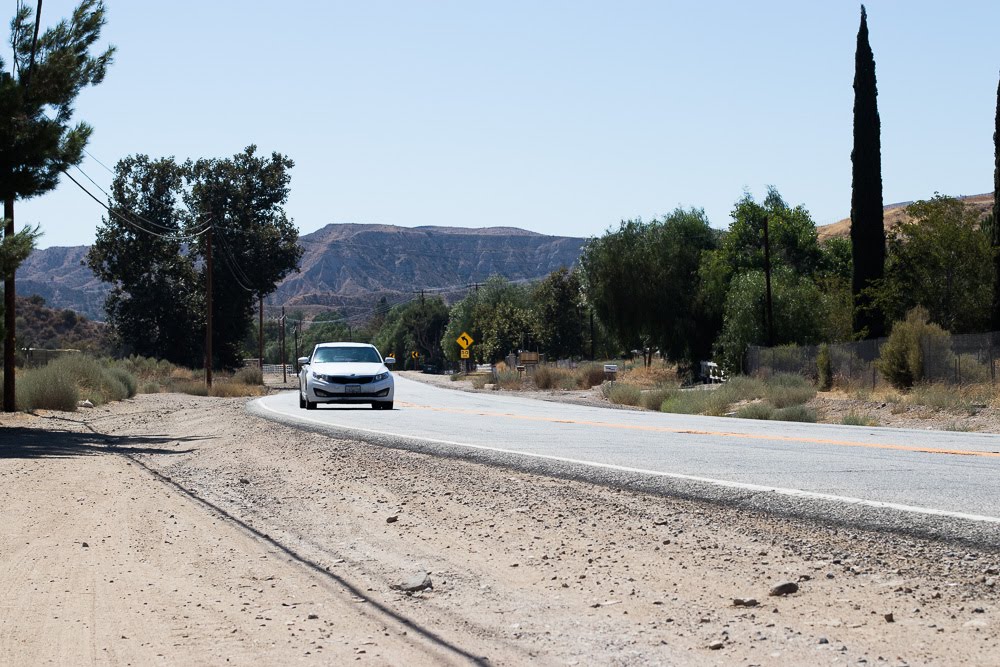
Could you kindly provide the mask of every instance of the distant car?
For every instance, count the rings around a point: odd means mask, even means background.
[[[383,359],[374,345],[344,342],[331,342],[316,345],[310,357],[299,358],[299,407],[309,410],[315,409],[319,403],[346,403],[351,404],[370,403],[373,409],[393,409],[394,391],[394,380],[389,368],[396,362],[391,356]]]

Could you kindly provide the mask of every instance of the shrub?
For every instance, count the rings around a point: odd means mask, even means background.
[[[828,391],[832,388],[833,382],[832,359],[828,345],[824,343],[819,346],[817,353],[816,366],[817,364],[817,383],[820,391]]]
[[[490,379],[487,375],[479,374],[471,376],[471,381],[474,388],[479,389],[483,389]]]
[[[731,403],[758,399],[764,397],[766,390],[765,382],[759,378],[741,375],[733,376],[728,382],[723,384],[713,392],[722,396]]]
[[[739,418],[752,419],[767,420],[771,419],[775,411],[772,406],[765,402],[755,402],[742,407],[736,412],[735,416]]]
[[[138,388],[138,381],[136,377],[124,368],[116,366],[108,369],[108,372],[124,386],[126,390],[126,397],[130,398],[136,395]]]
[[[806,378],[799,375],[784,373],[780,373],[771,377],[765,384],[765,398],[777,409],[803,404],[815,397],[816,391]]]
[[[264,385],[262,369],[258,366],[245,366],[237,371],[233,376],[232,381],[246,385]]]
[[[974,403],[984,404],[988,402],[981,397],[974,399],[969,396],[977,392],[973,389],[962,391],[957,388],[940,383],[922,383],[915,386],[908,398],[908,402],[913,405],[920,405],[940,410],[961,410],[974,414],[976,410]]]
[[[714,396],[719,390],[687,390],[679,391],[665,399],[659,408],[663,412],[683,414],[697,414],[710,413],[717,404],[717,400]]]
[[[882,346],[876,366],[884,378],[897,389],[907,389],[920,381],[924,375],[924,358],[925,350],[932,357],[945,359],[950,353],[948,346],[948,333],[939,326],[930,322],[928,312],[925,308],[918,306],[910,311],[904,321],[895,323],[886,343]]]
[[[264,389],[262,385],[252,385],[245,382],[238,382],[234,380],[229,381],[224,380],[214,382],[207,394],[213,397],[235,397],[256,396],[264,393]]]
[[[70,412],[76,410],[79,399],[79,392],[75,383],[69,381],[58,368],[51,364],[44,367],[23,372],[18,374],[16,389],[16,404],[18,409],[24,411],[31,411],[41,409],[65,411]]]
[[[498,365],[496,376],[496,383],[501,389],[516,390],[523,388],[523,381],[518,372],[510,370],[501,370]]]
[[[801,405],[794,405],[792,406],[775,410],[772,416],[772,420],[795,422],[808,422],[813,423],[817,421],[817,415],[816,411]]]
[[[658,388],[642,392],[640,403],[643,407],[652,410],[659,411],[664,401],[680,391],[676,389]]]
[[[555,366],[545,365],[539,365],[534,369],[533,380],[538,389],[550,389],[564,386],[564,380],[571,374]]]
[[[163,390],[160,384],[154,381],[148,381],[143,383],[139,389],[139,393],[146,394],[159,393]]]
[[[862,414],[852,411],[841,419],[841,425],[864,426],[878,426],[878,420],[871,415],[867,414]]]
[[[604,381],[604,369],[602,364],[591,363],[583,365],[578,368],[576,373],[578,386],[583,389],[589,389],[595,386],[601,385]]]
[[[208,396],[208,389],[206,383],[202,381],[192,380],[178,380],[172,384],[173,390],[181,393],[198,396]]]
[[[641,391],[637,386],[619,382],[607,383],[602,387],[602,391],[611,404],[636,406],[640,403]]]
[[[63,382],[75,382],[82,398],[90,400],[94,405],[100,405],[110,401],[118,401],[135,395],[129,389],[137,384],[134,378],[127,371],[110,366],[91,357],[80,354],[68,354],[59,357],[46,366],[61,374]]]

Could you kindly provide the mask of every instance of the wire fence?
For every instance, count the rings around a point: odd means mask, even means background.
[[[926,381],[957,385],[990,383],[995,386],[997,379],[997,359],[1000,354],[1000,331],[980,334],[949,335],[943,340],[923,340],[921,346],[922,377]],[[828,345],[834,382],[851,385],[864,384],[874,389],[889,383],[879,373],[876,363],[887,338]],[[752,375],[767,375],[777,373],[794,373],[816,379],[818,346],[782,346],[769,348],[750,345],[746,357],[746,371]]]

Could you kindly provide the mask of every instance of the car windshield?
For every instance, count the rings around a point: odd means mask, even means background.
[[[369,363],[381,363],[382,360],[378,352],[373,347],[362,347],[321,347],[316,349],[313,355],[312,363],[346,362]]]

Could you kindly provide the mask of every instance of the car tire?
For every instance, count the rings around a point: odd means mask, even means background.
[[[393,408],[393,402],[389,401],[391,402],[384,402],[380,404],[381,409],[386,410],[392,410]]]
[[[299,408],[302,409],[306,408],[306,401],[301,392],[299,394]]]
[[[315,410],[317,407],[317,402],[314,402],[306,400],[305,403],[305,408],[308,410]]]

